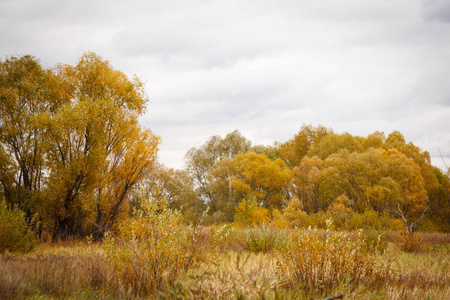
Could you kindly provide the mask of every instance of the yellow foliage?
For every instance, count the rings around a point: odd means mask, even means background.
[[[397,219],[393,219],[390,224],[389,227],[390,230],[394,230],[395,231],[404,229],[404,224],[401,220]]]
[[[233,165],[235,173],[235,177],[231,180],[230,185],[237,195],[241,195],[245,199],[255,198],[257,201],[261,202],[264,207],[269,208],[273,208],[280,207],[287,195],[287,190],[288,184],[291,178],[291,173],[284,162],[280,159],[273,161],[263,154],[261,155],[252,152],[244,154],[238,155],[233,159]]]
[[[292,198],[283,212],[283,219],[289,223],[290,227],[303,227],[307,226],[307,215],[305,211],[303,211],[303,206],[297,198]]]
[[[258,204],[256,198],[252,198],[248,200],[244,200],[240,202],[236,209],[235,219],[235,223],[241,226],[251,226],[264,224],[270,222],[270,215],[268,209],[264,208]]]
[[[303,203],[305,211],[309,212],[307,213],[318,212],[322,208],[323,204],[319,200],[319,182],[321,170],[324,162],[318,157],[305,157],[301,161],[299,166],[295,167],[292,171],[293,175],[293,179],[290,188],[292,194],[296,197]]]
[[[327,211],[327,215],[331,216],[334,222],[337,227],[342,227],[343,225],[346,221],[350,217],[352,210],[350,206],[351,205],[350,201],[346,195],[342,195],[335,199],[335,200],[332,205],[328,207]]]
[[[274,209],[272,212],[272,219],[271,226],[273,226],[282,229],[288,228],[291,225],[290,222],[286,221],[283,217],[282,213],[277,209]]]

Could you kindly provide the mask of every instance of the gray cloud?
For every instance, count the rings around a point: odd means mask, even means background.
[[[446,23],[450,22],[450,3],[445,0],[423,0],[421,8],[422,8],[422,15],[425,20],[430,21],[434,21]]]
[[[377,130],[388,132],[399,130],[410,141],[431,152],[433,163],[443,167],[438,151],[439,147],[450,163],[450,87],[447,79],[450,72],[450,34],[448,1],[417,0],[385,1],[300,1],[188,0],[114,1],[100,0],[60,1],[54,0],[32,1],[3,0],[0,5],[0,26],[8,29],[0,32],[0,55],[35,54],[48,67],[60,62],[74,64],[84,51],[94,51],[110,61],[114,67],[131,76],[135,74],[146,82],[150,103],[146,114],[140,121],[164,138],[160,153],[162,162],[172,167],[182,167],[184,155],[189,148],[201,145],[210,135],[225,134],[236,129],[256,143],[284,142],[295,134],[303,123],[322,124],[341,132],[365,135]]]

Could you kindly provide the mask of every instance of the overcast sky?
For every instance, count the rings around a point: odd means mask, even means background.
[[[124,1],[102,0],[0,0],[0,56],[28,54],[36,56],[46,68],[59,63],[75,64],[84,52],[93,51],[111,62],[112,66],[130,76],[136,75],[144,81],[150,101],[147,112],[141,120],[142,124],[161,136],[160,161],[170,167],[183,168],[186,150],[202,145],[211,135],[223,135],[237,129],[255,144],[271,144],[275,141],[284,142],[294,136],[303,124],[324,125],[340,133],[345,132],[364,136],[375,131],[383,131],[387,134],[398,129],[407,140],[430,152],[434,164],[444,169],[439,149],[450,166],[450,0],[307,0],[165,0],[132,0]]]

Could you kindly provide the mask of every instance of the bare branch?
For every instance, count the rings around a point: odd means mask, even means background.
[[[441,148],[438,148],[441,158],[446,168],[447,171],[449,168],[445,161],[440,149]]]

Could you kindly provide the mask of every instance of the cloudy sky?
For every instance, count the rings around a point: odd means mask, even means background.
[[[188,149],[200,146],[212,135],[222,135],[237,129],[255,144],[271,144],[275,141],[283,142],[293,137],[303,124],[324,125],[339,133],[346,132],[363,136],[378,130],[387,134],[395,130],[402,132],[407,140],[430,152],[435,165],[444,168],[439,149],[450,166],[450,0],[305,0],[132,0],[124,1],[102,0],[0,0],[0,56],[28,54],[36,56],[46,68],[59,63],[75,64],[84,52],[93,51],[111,62],[112,66],[130,76],[136,75],[144,81],[150,101],[147,112],[140,122],[163,138],[159,159],[169,167],[182,168],[184,156]]]

